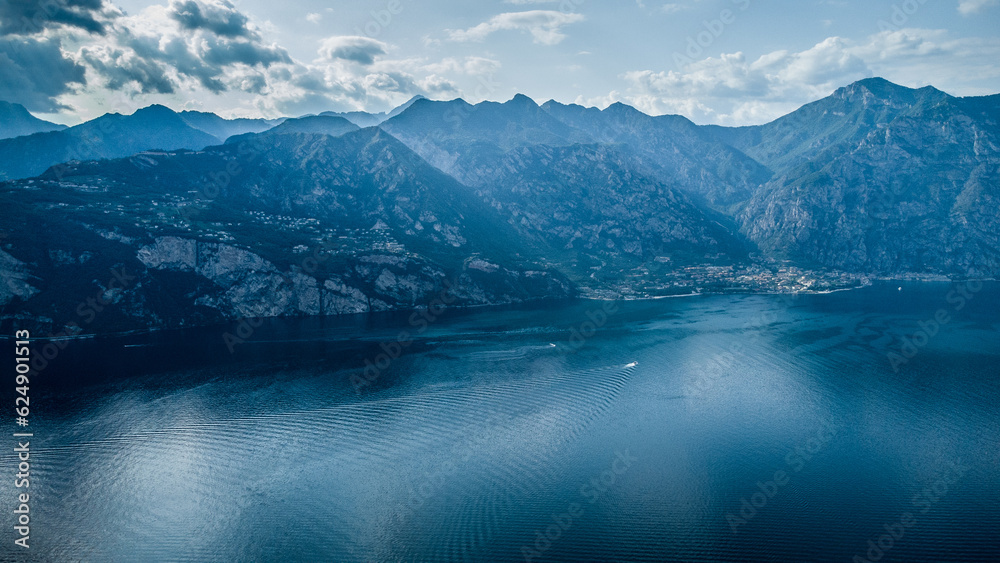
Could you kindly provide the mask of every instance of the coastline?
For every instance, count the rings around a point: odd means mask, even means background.
[[[611,296],[579,295],[571,298],[538,298],[517,302],[447,306],[449,310],[466,311],[511,308],[523,308],[535,303],[582,302],[612,302],[616,301],[631,302],[656,301],[674,299],[731,295],[750,296],[825,295],[871,288],[876,282],[935,283],[955,283],[969,281],[1000,282],[997,278],[979,278],[955,279],[937,276],[917,277],[868,277],[866,283],[857,286],[818,290],[805,289],[796,291],[754,291],[750,290],[734,291],[706,291],[672,295],[626,295],[615,298]],[[230,322],[202,324],[174,327],[152,327],[103,332],[33,336],[31,340],[43,342],[69,342],[99,338],[122,338],[132,336],[143,336],[157,333],[189,330],[228,329],[244,321],[300,321],[305,320],[362,318],[372,315],[402,315],[423,310],[427,307],[412,307],[382,311],[332,315],[264,317],[252,319],[234,319]],[[13,334],[0,334],[0,341],[15,340]]]

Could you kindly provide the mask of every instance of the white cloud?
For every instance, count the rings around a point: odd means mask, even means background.
[[[671,14],[690,10],[691,6],[683,4],[673,3],[668,3],[661,6],[659,10],[662,13],[667,14]]]
[[[316,13],[310,13],[306,15],[306,20],[313,24],[317,24],[321,22],[322,18],[322,14]]]
[[[478,76],[494,74],[501,68],[501,63],[495,60],[476,56],[461,58],[448,57],[439,62],[426,65],[423,69],[433,73],[457,73],[472,76]]]
[[[466,30],[449,30],[449,38],[454,41],[481,41],[490,35],[501,30],[516,30],[529,32],[532,36],[535,43],[547,45],[559,44],[567,36],[562,33],[562,28],[567,25],[580,22],[585,19],[583,15],[546,10],[530,10],[532,11],[506,13],[495,16],[488,21]]]
[[[368,37],[358,36],[340,36],[326,38],[321,42],[320,55],[329,61],[337,59],[351,61],[364,65],[372,65],[377,57],[386,54],[388,47],[385,43]]]
[[[1000,5],[1000,0],[960,0],[958,9],[961,14],[966,15],[976,14],[986,7]]]
[[[780,116],[805,103],[830,94],[834,89],[860,79],[878,75],[908,86],[925,86],[929,79],[955,84],[975,77],[1000,76],[995,62],[1000,56],[1000,39],[950,39],[947,32],[940,30],[905,29],[879,33],[859,42],[837,37],[828,38],[801,52],[775,51],[752,60],[738,52],[691,62],[680,71],[634,70],[623,75],[630,87],[622,99],[649,113],[679,113],[700,122],[731,124],[762,123]]]

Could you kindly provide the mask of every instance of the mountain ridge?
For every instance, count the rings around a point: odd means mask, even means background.
[[[12,138],[65,129],[65,125],[58,124],[39,119],[30,113],[23,105],[0,100],[0,139]]]
[[[71,318],[79,296],[100,291],[108,269],[127,268],[140,281],[113,297],[117,313],[105,316],[100,328],[190,326],[253,316],[326,315],[415,308],[453,284],[464,306],[574,297],[635,298],[719,291],[821,291],[863,285],[869,277],[995,278],[1000,275],[1000,220],[993,211],[1000,198],[1000,95],[958,99],[933,88],[910,89],[877,78],[851,84],[768,124],[746,128],[701,127],[681,116],[651,116],[621,103],[600,110],[550,101],[540,105],[522,94],[502,103],[416,99],[377,126],[362,128],[339,115],[309,116],[229,137],[224,144],[164,106],[151,106],[128,116],[113,114],[65,131],[26,137],[90,143],[90,157],[67,159],[34,177],[0,182],[0,204],[11,211],[0,218],[0,271],[5,279],[0,305],[43,327]]]

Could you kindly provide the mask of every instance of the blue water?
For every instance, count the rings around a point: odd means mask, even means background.
[[[32,382],[31,549],[13,547],[14,459],[8,452],[0,462],[4,560],[93,561],[853,561],[1000,561],[1000,286],[991,283],[957,295],[953,284],[894,284],[848,292],[802,296],[712,296],[607,305],[593,302],[448,312],[425,328],[408,323],[409,314],[264,323],[230,353],[218,328],[71,342]],[[387,354],[403,329],[414,339],[394,361]],[[949,316],[946,323],[929,323],[941,309]],[[903,336],[918,344],[904,351]]]

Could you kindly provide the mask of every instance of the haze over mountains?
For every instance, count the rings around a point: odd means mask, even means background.
[[[34,133],[54,131],[65,129],[64,125],[57,124],[39,119],[30,114],[22,105],[8,102],[0,101],[0,139],[4,139],[34,134]]]
[[[72,128],[0,141],[0,202],[3,206],[0,303],[39,323],[57,327],[69,322],[115,328],[201,324],[247,316],[318,315],[398,309],[424,305],[449,286],[463,305],[507,303],[579,295],[663,295],[705,290],[825,289],[852,284],[864,276],[937,275],[956,277],[996,277],[1000,271],[1000,219],[995,212],[1000,194],[1000,96],[955,98],[932,88],[908,89],[877,78],[849,85],[770,124],[739,128],[699,126],[680,116],[651,117],[619,103],[602,110],[517,97],[505,103],[413,100],[390,114],[325,114],[281,121],[235,120],[153,106],[128,116],[108,115]],[[82,314],[77,305],[96,293],[115,305],[99,315]],[[108,286],[112,268],[134,277],[124,288]]]

